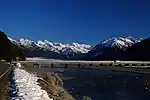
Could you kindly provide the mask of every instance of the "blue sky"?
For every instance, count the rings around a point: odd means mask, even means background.
[[[39,40],[39,39],[43,40],[47,39],[47,40],[65,43],[77,42],[81,43],[94,44],[100,43],[99,42],[110,37],[127,36],[132,36],[136,38],[141,37],[150,37],[150,0],[0,0],[0,13],[1,11],[0,20],[0,29],[5,32],[11,37],[17,39],[21,37],[25,37],[34,40]]]

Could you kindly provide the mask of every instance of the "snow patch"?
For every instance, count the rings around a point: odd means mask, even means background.
[[[44,90],[42,90],[40,86],[39,86],[37,81],[39,78],[33,74],[31,74],[24,70],[19,68],[15,68],[13,74],[13,76],[12,81],[14,81],[11,85],[11,100],[54,100],[51,98],[49,98],[48,93]],[[19,63],[18,66],[20,66]],[[17,95],[14,95],[15,94]]]
[[[21,64],[19,62],[15,65],[19,68],[21,68]]]

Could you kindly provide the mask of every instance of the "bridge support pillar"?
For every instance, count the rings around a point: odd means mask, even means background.
[[[90,63],[89,65],[91,68],[92,64],[92,63]]]
[[[81,67],[81,64],[79,62],[78,67]]]
[[[51,67],[52,68],[54,68],[54,64],[52,62]]]
[[[68,64],[65,64],[65,68],[69,67],[68,66]]]

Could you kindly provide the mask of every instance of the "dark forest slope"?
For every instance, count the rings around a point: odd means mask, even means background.
[[[24,57],[22,52],[19,47],[14,44],[8,39],[6,34],[5,33],[0,31],[0,59],[9,60],[16,60],[14,59],[18,56],[20,59],[21,60],[25,60],[25,57]]]

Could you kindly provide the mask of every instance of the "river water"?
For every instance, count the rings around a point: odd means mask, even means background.
[[[150,100],[150,74],[135,73],[129,72],[124,72],[114,71],[107,69],[101,69],[81,68],[37,68],[30,68],[33,72],[38,73],[48,73],[46,74],[54,73],[58,73],[58,75],[62,78],[63,82],[63,86],[72,96],[78,100],[82,100],[84,96],[85,97],[88,97],[92,99],[93,100]]]

